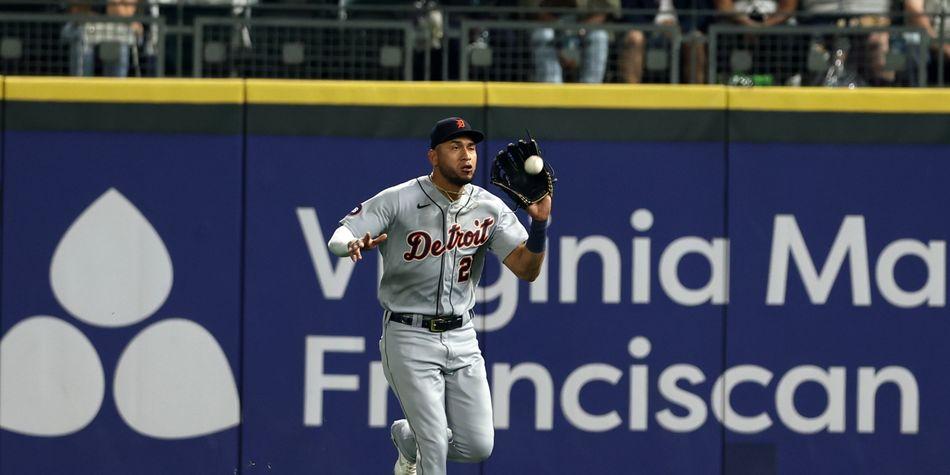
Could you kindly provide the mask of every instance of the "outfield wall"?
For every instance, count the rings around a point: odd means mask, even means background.
[[[380,265],[374,254],[357,265],[328,255],[325,243],[340,217],[382,188],[425,174],[428,129],[439,118],[460,114],[487,132],[477,184],[485,186],[492,153],[530,127],[559,176],[546,263],[538,282],[522,283],[491,259],[481,282],[477,323],[493,391],[496,443],[492,458],[480,465],[449,464],[451,473],[945,473],[945,440],[950,439],[950,385],[944,379],[950,333],[946,300],[946,241],[950,233],[950,91],[932,90],[733,89],[716,86],[687,87],[269,81],[53,79],[8,77],[3,80],[2,189],[2,249],[0,260],[0,474],[387,473],[395,457],[387,427],[401,412],[383,377],[377,345],[382,315],[374,294]]]

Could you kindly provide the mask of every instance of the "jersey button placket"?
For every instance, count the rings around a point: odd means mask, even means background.
[[[445,315],[451,315],[453,310],[452,303],[452,280],[454,277],[454,266],[451,260],[451,254],[446,253],[447,261],[446,267],[447,271],[442,285],[443,291],[443,303],[442,308]]]
[[[443,311],[446,315],[452,315],[454,311],[452,304],[452,293],[456,270],[455,267],[454,252],[447,251],[442,255],[446,258],[444,260],[447,271],[444,275],[444,279],[442,283],[443,294],[444,298],[442,307]],[[445,236],[444,245],[448,245],[449,233],[449,224],[447,220],[444,224],[443,236]]]

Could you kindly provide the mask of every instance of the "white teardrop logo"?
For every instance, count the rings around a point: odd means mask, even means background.
[[[153,324],[135,336],[121,355],[116,370],[113,391],[119,413],[128,425],[141,434],[159,439],[177,439],[201,436],[236,426],[240,420],[239,398],[231,369],[224,353],[214,338],[206,329],[194,322],[183,319],[168,319]]]
[[[86,427],[98,414],[103,399],[105,384],[102,365],[92,344],[80,331],[65,321],[49,316],[34,316],[17,323],[0,339],[0,428],[26,435],[51,437],[68,435]]]
[[[136,207],[116,189],[110,188],[87,208],[67,230],[55,250],[50,267],[50,282],[55,297],[66,310],[78,319],[92,325],[107,327],[118,327],[131,325],[149,317],[163,304],[171,289],[173,276],[172,263],[168,252],[158,233]]]

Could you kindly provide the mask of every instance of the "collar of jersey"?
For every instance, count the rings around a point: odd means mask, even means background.
[[[430,199],[434,200],[437,205],[446,210],[454,206],[457,207],[464,205],[465,202],[469,200],[470,194],[474,191],[472,185],[468,184],[463,187],[466,191],[467,195],[462,195],[459,199],[453,202],[443,195],[431,180],[427,174],[419,178],[423,184]]]

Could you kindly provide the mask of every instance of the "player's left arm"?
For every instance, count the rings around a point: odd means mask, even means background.
[[[551,212],[552,202],[551,196],[547,195],[541,200],[527,207],[526,210],[532,219],[532,228],[529,234],[529,240],[517,247],[504,259],[504,263],[518,278],[532,282],[538,277],[544,258],[545,227]]]

